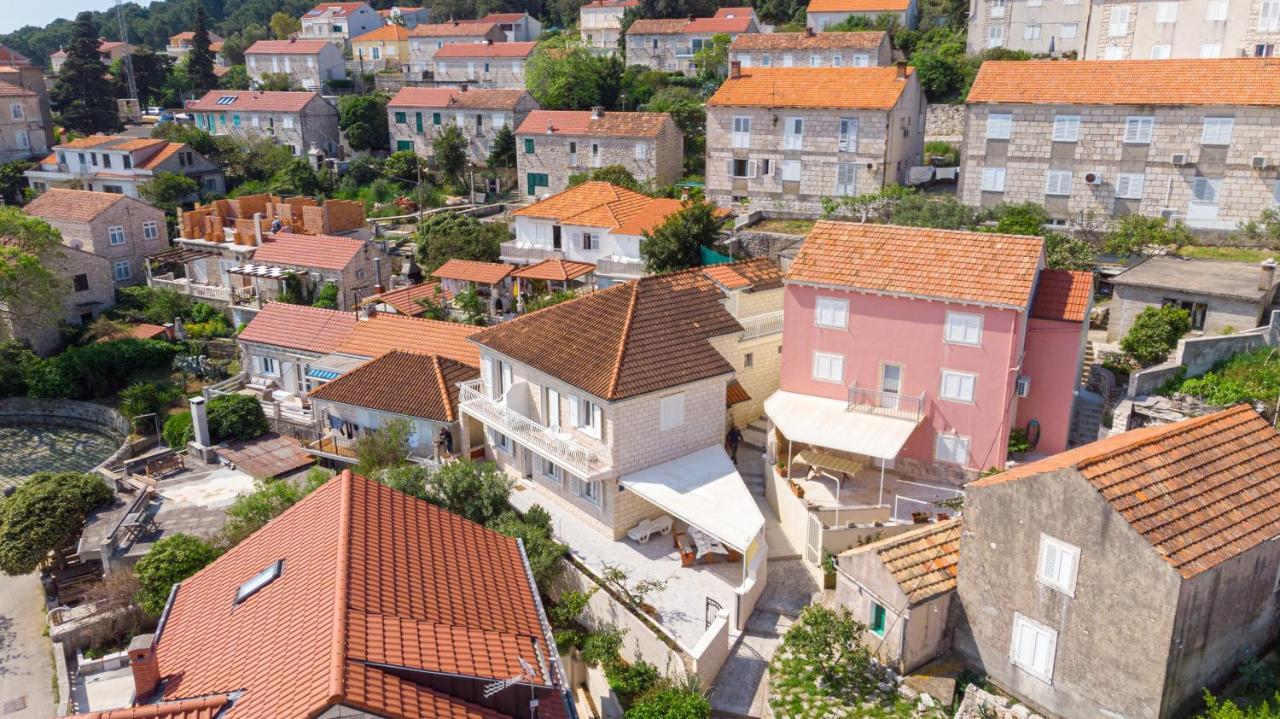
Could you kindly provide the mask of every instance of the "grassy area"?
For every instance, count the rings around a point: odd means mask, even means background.
[[[1179,254],[1184,257],[1200,259],[1208,259],[1234,261],[1256,264],[1273,257],[1280,258],[1280,253],[1274,250],[1217,246],[1193,246],[1182,248]]]
[[[748,228],[755,231],[797,235],[806,235],[815,224],[815,220],[799,219],[767,219]]]
[[[1260,402],[1270,405],[1280,393],[1280,358],[1273,349],[1264,347],[1253,351],[1238,354],[1219,364],[1202,376],[1184,380],[1176,379],[1161,389],[1160,394],[1168,394],[1175,391],[1199,397],[1211,405],[1221,406],[1244,402]]]

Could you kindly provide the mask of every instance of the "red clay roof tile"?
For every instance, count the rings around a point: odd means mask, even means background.
[[[326,354],[336,350],[346,339],[358,321],[354,313],[279,302],[266,304],[253,318],[239,335],[237,340]]]
[[[1086,271],[1075,271],[1044,269],[1040,273],[1034,302],[1032,308],[1032,316],[1036,318],[1080,323],[1085,319],[1092,301],[1093,285],[1093,273]]]
[[[314,400],[322,400],[441,422],[457,421],[458,383],[478,378],[479,372],[476,367],[438,356],[399,351],[392,351],[359,367],[312,391],[309,396]]]

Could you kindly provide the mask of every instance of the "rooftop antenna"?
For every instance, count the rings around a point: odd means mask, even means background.
[[[517,656],[522,672],[506,679],[492,682],[484,686],[482,692],[484,697],[487,699],[502,691],[523,681],[531,681],[535,679],[536,675],[534,669],[523,657]]]
[[[115,0],[115,5],[121,40],[124,45],[123,66],[130,98],[140,101],[132,64],[131,54],[128,47],[129,41],[128,29],[123,9],[123,0]]]

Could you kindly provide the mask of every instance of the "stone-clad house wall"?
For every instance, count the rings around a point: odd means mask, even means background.
[[[434,60],[434,78],[436,82],[446,84],[469,84],[483,88],[523,89],[525,85],[524,69],[526,60],[522,58],[496,57],[474,57],[470,58],[445,58]]]
[[[1193,226],[1208,229],[1233,229],[1239,222],[1258,218],[1262,211],[1276,205],[1280,158],[1280,135],[1273,130],[1280,118],[1280,108],[1178,106],[1174,107],[1011,105],[972,105],[968,107],[962,162],[967,169],[960,179],[959,198],[964,204],[975,207],[1030,201],[1045,205],[1051,217],[1066,220],[1088,212],[1102,219],[1134,213],[1157,217],[1169,209]],[[1216,222],[1194,222],[1188,216],[1196,177],[1221,178]],[[1234,117],[1229,146],[1200,144],[1205,117]],[[1126,118],[1134,115],[1155,117],[1150,144],[1124,143]],[[1079,139],[1075,142],[1053,142],[1052,135],[1055,115],[1079,115]],[[1117,199],[1115,182],[1119,173],[1145,174],[1141,199]],[[987,120],[991,113],[1011,113],[1012,127],[1009,140],[987,140]],[[1046,195],[1046,177],[1050,170],[1072,172],[1070,196]],[[984,192],[982,186],[984,168],[1005,168],[1004,192]],[[1251,166],[1253,157],[1263,157],[1267,166],[1258,170]],[[1085,173],[1099,174],[1100,184],[1085,183]],[[1174,154],[1186,154],[1186,165],[1172,165]]]
[[[530,96],[526,95],[518,101],[515,110],[483,108],[405,107],[388,107],[388,115],[391,151],[395,152],[401,143],[412,143],[413,149],[419,155],[429,159],[434,156],[433,141],[449,124],[458,124],[460,115],[463,134],[467,141],[469,161],[480,166],[486,164],[490,145],[500,126],[517,127],[538,104]],[[397,122],[397,113],[404,113],[405,122]],[[422,132],[418,131],[418,115],[422,117]],[[477,128],[476,115],[482,118],[481,127]],[[498,127],[494,123],[494,115],[500,116]],[[441,123],[435,124],[434,119],[439,113]]]
[[[288,74],[294,82],[306,89],[317,90],[328,80],[346,78],[345,62],[341,51],[333,45],[328,45],[316,54],[290,54],[256,53],[246,55],[248,75],[256,83],[261,83],[265,74]]]
[[[238,127],[232,122],[221,123],[215,120],[216,134],[247,138],[264,138],[292,149],[295,155],[304,156],[313,146],[328,153],[336,153],[340,137],[337,108],[328,101],[317,97],[299,113],[281,112],[258,112],[242,109],[234,112],[229,106],[227,114],[239,115],[240,123]],[[215,117],[214,113],[197,113]]]
[[[787,67],[786,57],[790,55],[793,67],[806,67],[813,66],[813,58],[817,59],[817,67],[856,67],[855,56],[862,55],[867,56],[867,66],[887,66],[893,64],[892,50],[887,38],[875,49],[850,48],[832,49],[806,49],[733,51],[730,55],[730,60],[740,61],[743,67]],[[840,61],[838,65],[833,61],[837,56]],[[765,63],[765,56],[769,56],[769,63]]]
[[[1207,307],[1202,335],[1207,337],[1221,335],[1230,331],[1242,331],[1259,326],[1262,310],[1261,303],[1250,302],[1240,299],[1204,295],[1179,291],[1175,288],[1163,289],[1116,284],[1108,326],[1107,338],[1109,342],[1117,342],[1127,334],[1138,314],[1148,307],[1162,307],[1165,299],[1206,303]]]
[[[88,223],[49,218],[42,218],[60,232],[64,245],[75,247],[110,260],[109,266],[121,261],[128,261],[130,265],[130,278],[117,283],[121,286],[146,283],[145,262],[146,256],[158,253],[168,247],[167,225],[164,212],[139,201],[127,199],[117,202]],[[110,244],[109,227],[123,227],[125,241],[118,245]],[[154,223],[155,239],[146,239],[144,225]]]
[[[714,35],[710,33],[696,34],[670,33],[666,34],[625,35],[627,65],[642,65],[659,71],[677,72],[689,76],[697,74],[692,48],[694,39],[699,39],[705,44],[709,44]],[[724,33],[734,39],[738,33]]]
[[[517,153],[518,175],[521,179],[522,192],[528,193],[527,177],[529,173],[546,173],[550,186],[537,188],[537,195],[558,193],[567,189],[570,175],[587,172],[596,167],[623,165],[640,183],[651,182],[658,187],[678,182],[683,173],[683,136],[672,120],[668,120],[658,138],[639,138],[629,137],[525,133],[517,135]],[[592,163],[592,145],[599,145],[599,162]],[[645,146],[644,159],[637,158],[636,147],[639,143]],[[526,153],[526,140],[534,140],[534,153]],[[571,144],[575,145],[576,153],[570,153]]]

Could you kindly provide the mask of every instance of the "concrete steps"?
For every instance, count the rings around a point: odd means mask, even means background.
[[[742,430],[743,438],[742,446],[748,448],[763,452],[767,443],[767,422],[763,418],[759,418],[751,423]]]

